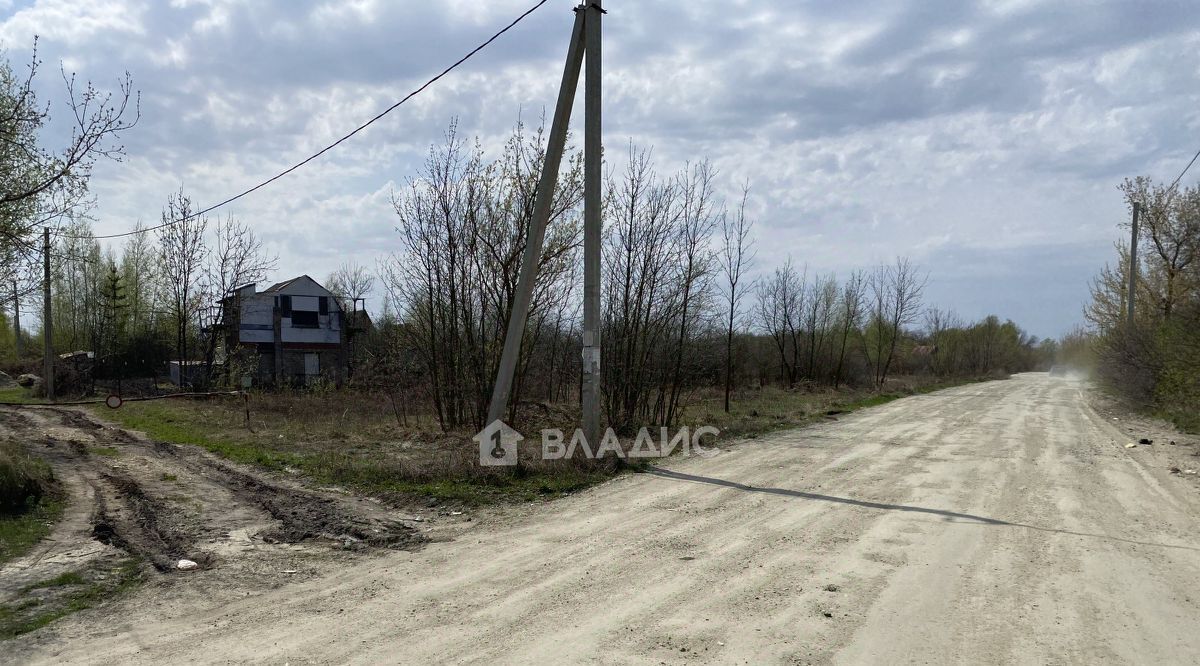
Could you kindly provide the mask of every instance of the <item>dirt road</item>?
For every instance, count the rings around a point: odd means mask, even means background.
[[[628,476],[565,500],[482,515],[451,538],[412,552],[388,552],[320,577],[218,603],[190,597],[186,604],[137,596],[104,613],[87,612],[15,643],[14,659],[46,663],[227,661],[401,663],[452,662],[505,663],[1196,663],[1200,654],[1200,489],[1194,476],[1168,472],[1165,455],[1193,460],[1194,440],[1128,448],[1124,425],[1090,408],[1083,384],[1038,374],[908,398],[813,427],[734,445],[712,459],[673,459],[657,472]]]
[[[147,572],[151,595],[206,594],[214,598],[267,587],[355,559],[356,554],[379,548],[418,548],[423,541],[421,534],[401,517],[374,502],[337,493],[306,488],[289,480],[234,465],[193,447],[154,442],[99,422],[84,411],[54,407],[0,408],[0,437],[17,441],[51,465],[65,501],[63,515],[46,538],[21,557],[0,566],[0,628],[27,622],[72,606],[74,594],[104,595]],[[185,574],[177,569],[182,559],[191,560],[197,568]],[[54,584],[65,576],[71,584]]]

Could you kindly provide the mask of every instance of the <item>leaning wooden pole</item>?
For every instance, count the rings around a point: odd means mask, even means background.
[[[509,400],[541,254],[545,231],[549,217],[566,140],[568,126],[584,53],[583,35],[585,12],[577,11],[555,111],[552,121],[547,147],[525,246],[517,288],[514,294],[504,344],[488,413],[487,424],[502,419]]]

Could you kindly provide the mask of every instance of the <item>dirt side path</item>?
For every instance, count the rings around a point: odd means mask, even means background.
[[[0,437],[16,440],[50,464],[66,498],[63,515],[48,537],[23,556],[0,567],[0,614],[26,621],[70,604],[65,594],[76,591],[48,583],[65,574],[82,584],[106,582],[115,587],[114,575],[141,572],[150,589],[143,597],[156,597],[187,605],[196,597],[206,600],[238,596],[316,575],[377,547],[416,548],[425,540],[418,528],[381,506],[352,497],[304,488],[294,483],[231,464],[192,447],[158,443],[101,423],[84,412],[65,408],[42,407],[17,409],[0,408]],[[182,572],[176,566],[183,558],[195,562],[198,568]]]
[[[909,398],[839,420],[738,445],[712,459],[673,460],[662,471],[626,477],[555,503],[476,521],[474,530],[414,553],[391,553],[317,579],[246,598],[165,610],[143,596],[120,606],[118,620],[87,613],[65,622],[37,641],[18,640],[16,657],[39,663],[125,662],[454,663],[1193,663],[1200,658],[1200,493],[1195,479],[1170,473],[1144,448],[1125,449],[1128,436],[1090,408],[1082,384],[1040,375],[1027,375]]]

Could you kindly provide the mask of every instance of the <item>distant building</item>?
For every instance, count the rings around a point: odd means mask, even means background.
[[[204,361],[186,361],[182,366],[178,360],[173,360],[168,363],[170,381],[178,387],[190,388],[195,387],[202,387],[206,378],[207,366]]]
[[[307,385],[322,377],[339,385],[345,380],[348,356],[345,317],[332,293],[306,274],[274,285],[259,293],[254,283],[233,289],[222,301],[225,351],[232,382],[279,386],[292,384]]]

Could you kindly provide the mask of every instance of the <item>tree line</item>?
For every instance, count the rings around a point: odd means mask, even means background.
[[[1104,267],[1091,283],[1091,301],[1084,312],[1092,330],[1080,335],[1088,344],[1099,379],[1134,404],[1162,412],[1191,427],[1200,427],[1200,324],[1200,186],[1166,185],[1143,176],[1126,179],[1120,186],[1130,220],[1135,203],[1140,207],[1135,291],[1130,295],[1128,287],[1131,267],[1129,245],[1118,241],[1114,248],[1115,262]],[[1130,298],[1135,310],[1132,322],[1126,317]]]
[[[728,184],[715,165],[704,159],[661,173],[649,150],[630,144],[605,174],[601,337],[604,411],[607,422],[624,430],[643,423],[676,424],[701,392],[716,391],[725,410],[733,409],[740,391],[773,384],[797,390],[841,386],[883,388],[897,372],[953,377],[1022,370],[1041,362],[1036,342],[1012,323],[992,318],[969,324],[924,303],[926,273],[906,257],[841,276],[810,271],[799,257],[768,267],[758,257],[749,183]],[[49,117],[32,92],[37,58],[22,77],[5,63],[0,76],[0,177],[6,184],[0,200],[0,299],[9,305],[0,319],[0,355],[36,358],[41,294],[40,230],[51,227],[51,296],[54,349],[94,351],[101,376],[163,375],[168,360],[204,362],[211,381],[230,381],[220,370],[221,299],[232,287],[265,279],[278,263],[249,223],[230,216],[196,216],[196,205],[183,189],[166,196],[161,210],[116,245],[103,245],[92,236],[94,201],[86,186],[99,159],[122,157],[119,137],[136,123],[137,104],[127,77],[113,95],[66,81],[78,132],[64,147],[47,148],[39,131]],[[395,250],[372,269],[347,263],[325,281],[343,304],[368,295],[377,281],[384,292],[375,330],[354,347],[351,385],[418,397],[445,428],[479,426],[485,415],[517,279],[545,148],[545,129],[518,123],[494,156],[451,123],[443,141],[431,146],[423,166],[392,198],[397,232]],[[545,240],[513,392],[512,413],[575,403],[579,390],[582,155],[572,148],[564,159]]]
[[[69,128],[69,138],[53,145],[42,136],[51,121],[50,105],[38,100],[38,77],[42,67],[35,38],[30,59],[23,68],[16,68],[6,59],[0,59],[0,297],[13,308],[5,308],[0,345],[11,353],[26,352],[25,337],[20,332],[21,306],[42,290],[41,246],[44,227],[59,232],[66,221],[85,219],[96,202],[88,187],[95,164],[103,160],[120,160],[125,152],[119,138],[136,125],[140,114],[140,98],[128,73],[118,80],[116,91],[107,91],[62,70],[64,114],[56,120],[63,127]]]
[[[742,388],[772,384],[796,389],[845,386],[882,388],[896,372],[945,377],[987,376],[1049,366],[1053,348],[993,315],[973,323],[923,303],[927,274],[907,258],[840,276],[813,272],[791,258],[771,270],[759,265],[753,223],[747,213],[750,185],[740,184],[732,205],[722,196],[718,169],[706,159],[660,174],[649,151],[630,144],[620,167],[608,169],[605,177],[601,340],[603,409],[607,422],[620,430],[644,424],[675,424],[699,391],[720,390],[726,411]],[[518,122],[497,156],[488,158],[479,141],[466,141],[452,123],[442,143],[431,146],[421,172],[393,195],[400,248],[379,264],[385,298],[386,349],[372,353],[376,384],[401,384],[426,397],[442,427],[479,426],[485,417],[530,221],[545,135]],[[569,149],[553,205],[513,389],[510,418],[523,407],[577,402],[580,377],[581,155]]]

